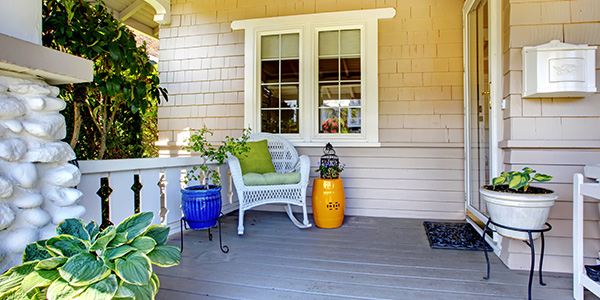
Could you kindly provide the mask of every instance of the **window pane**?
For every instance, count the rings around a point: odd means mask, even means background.
[[[274,133],[279,133],[279,111],[277,110],[262,110],[261,115],[261,132]]]
[[[361,109],[359,108],[350,108],[349,111],[346,124],[348,125],[348,131],[352,133],[360,133],[361,131]]]
[[[272,85],[268,86],[262,86],[261,108],[279,108],[279,86],[277,85]]]
[[[282,96],[281,98],[282,102],[281,104],[281,108],[298,108],[298,92],[299,88],[298,85],[282,85],[281,88],[281,92]]]
[[[320,90],[319,97],[319,106],[323,106],[326,102],[339,99],[339,85],[336,83],[329,83],[327,84],[319,84],[319,92]]]
[[[285,34],[281,36],[281,58],[298,58],[299,56],[299,34],[295,33],[296,34]]]
[[[261,59],[279,58],[279,35],[270,35],[268,36],[262,36],[261,41]]]
[[[286,110],[281,110],[281,115],[282,119],[281,126],[281,133],[299,133],[299,123],[298,110],[294,109],[292,110],[284,109]]]
[[[339,53],[338,49],[339,33],[338,31],[323,31],[319,33],[319,56],[330,55],[338,55]]]
[[[361,78],[361,65],[360,58],[342,58],[341,61],[341,80],[360,80]]]
[[[338,58],[334,58],[332,59],[319,59],[319,81],[328,81],[339,80],[339,71],[338,62],[339,62]]]
[[[319,133],[340,133],[340,125],[342,125],[342,131],[345,125],[340,124],[339,112],[337,109],[327,108],[320,108],[319,111],[320,119],[319,117],[320,122],[320,126]]]
[[[340,99],[347,100],[351,100],[352,104],[347,104],[350,106],[360,106],[361,92],[360,88],[361,88],[359,83],[350,84],[346,84],[342,83],[341,86],[341,92]]]
[[[299,82],[299,60],[295,59],[296,60],[282,60],[281,63],[281,81],[284,82]]]
[[[279,61],[275,60],[277,61],[262,61],[261,67],[262,69],[262,83],[275,83],[279,82]]]
[[[342,55],[349,55],[353,54],[356,55],[360,55],[360,32],[359,28],[354,30],[341,30],[341,38],[340,45],[341,51],[340,51]]]

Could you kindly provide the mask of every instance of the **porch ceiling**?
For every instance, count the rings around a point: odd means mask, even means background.
[[[159,24],[170,24],[170,14],[171,0],[104,0],[106,5],[113,13],[116,18],[121,20],[125,24],[135,29],[154,37],[158,37]]]

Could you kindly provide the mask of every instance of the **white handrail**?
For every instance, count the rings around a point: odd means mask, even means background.
[[[82,175],[81,181],[77,187],[84,195],[78,203],[86,208],[86,213],[82,218],[87,222],[91,220],[102,223],[101,197],[96,194],[100,188],[100,178],[109,178],[109,185],[113,191],[110,196],[110,218],[113,223],[117,224],[130,215],[134,213],[134,192],[131,188],[134,183],[134,175],[138,175],[139,181],[143,186],[140,192],[141,211],[151,211],[155,213],[154,224],[162,224],[171,227],[171,233],[175,233],[180,231],[179,221],[181,217],[180,204],[181,195],[180,190],[186,186],[183,180],[186,173],[191,167],[200,165],[204,161],[199,157],[179,157],[175,158],[157,158],[123,159],[83,161],[78,162]],[[236,209],[238,204],[236,196],[231,197],[232,191],[229,178],[224,177],[221,181],[222,189],[223,213],[228,213]],[[220,169],[220,174],[229,174],[228,170]],[[191,182],[187,185],[198,184],[197,182]],[[225,164],[221,168],[226,168]]]

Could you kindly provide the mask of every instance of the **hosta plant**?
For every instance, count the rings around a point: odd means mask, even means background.
[[[151,225],[154,215],[150,211],[132,215],[116,226],[112,225],[100,232],[98,225],[93,221],[86,225],[81,219],[68,219],[59,224],[56,231],[58,235],[50,239],[38,241],[27,246],[23,256],[23,264],[12,268],[0,277],[0,300],[35,299],[88,299],[92,300],[113,299],[154,299],[159,287],[159,280],[151,264],[166,267],[177,265],[181,261],[179,248],[166,244],[170,228],[158,225]]]
[[[541,174],[532,169],[528,167],[524,167],[523,172],[513,171],[508,173],[502,172],[500,176],[492,179],[492,184],[493,190],[496,190],[498,185],[508,184],[508,189],[509,189],[516,193],[527,193],[531,183],[534,181],[543,182],[550,181],[553,177],[545,174]]]

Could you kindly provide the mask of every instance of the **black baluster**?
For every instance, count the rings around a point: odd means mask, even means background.
[[[97,192],[97,195],[100,196],[101,200],[102,218],[102,222],[100,228],[102,230],[114,224],[110,220],[110,194],[114,191],[109,185],[109,177],[104,177],[100,179],[100,188]]]
[[[135,191],[134,192],[134,213],[139,213],[141,205],[140,204],[140,192],[143,187],[143,186],[140,182],[139,178],[139,174],[135,174],[134,177],[134,183],[131,187],[131,190]]]

